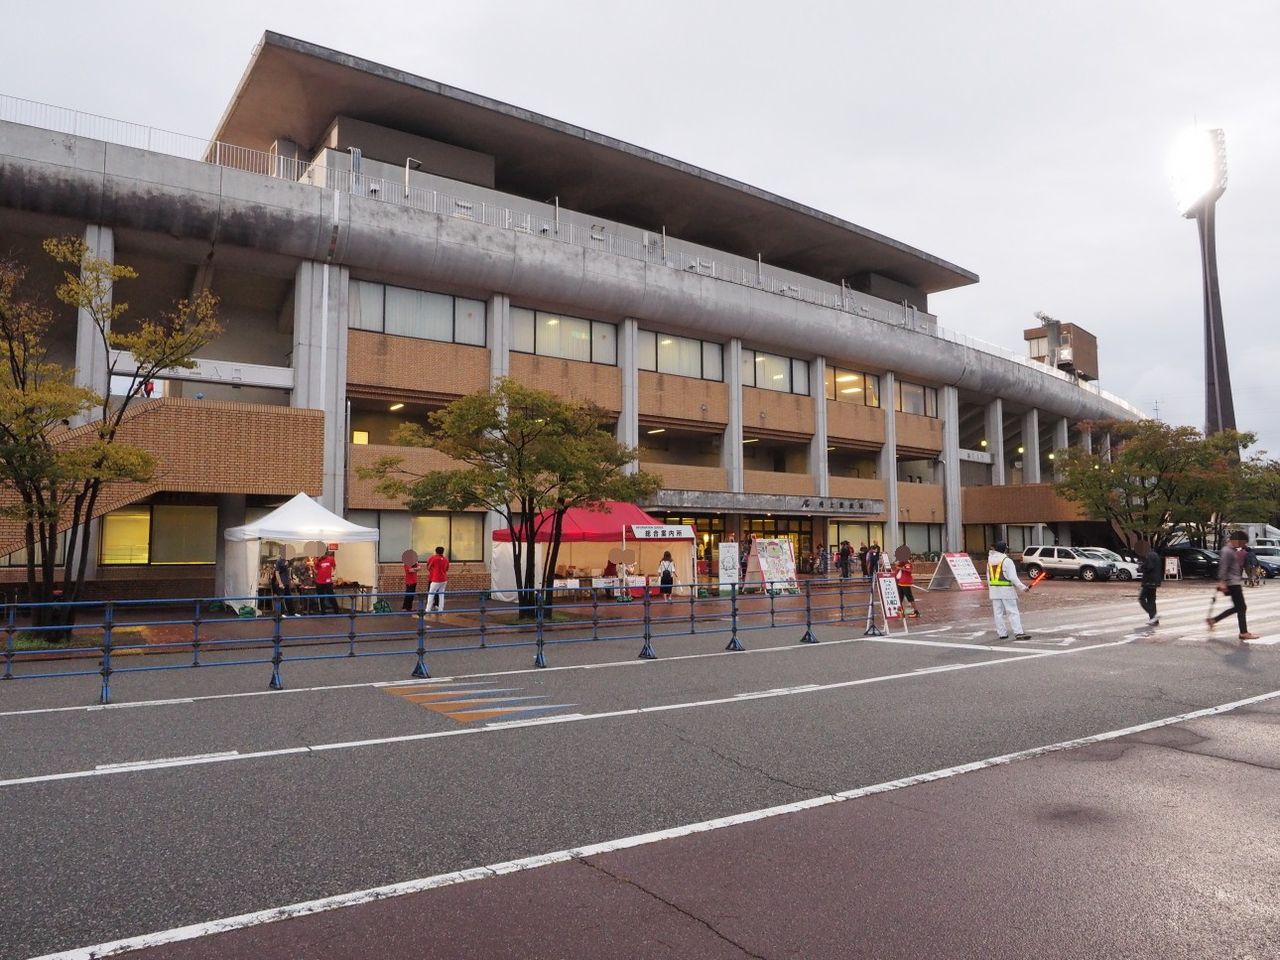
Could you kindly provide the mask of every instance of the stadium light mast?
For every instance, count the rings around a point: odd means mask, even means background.
[[[1217,201],[1225,191],[1227,176],[1225,142],[1222,129],[1194,128],[1181,135],[1175,145],[1172,161],[1172,184],[1180,213],[1187,218],[1196,220],[1200,239],[1204,314],[1205,358],[1205,436],[1236,427],[1223,323],[1216,255],[1215,209]]]

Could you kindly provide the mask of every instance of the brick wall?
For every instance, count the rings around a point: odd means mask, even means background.
[[[875,448],[882,446],[885,438],[885,413],[883,409],[827,399],[828,438],[857,441]]]
[[[691,466],[641,461],[641,469],[662,477],[664,488],[670,490],[697,490],[727,492],[729,488],[727,471],[721,467]]]
[[[963,523],[980,524],[1008,523],[1019,524],[1078,521],[1087,519],[1077,504],[1060,497],[1055,493],[1051,484],[1031,484],[1027,485],[1000,485],[962,488],[962,511]]]
[[[449,572],[448,590],[464,591],[488,589],[491,585],[487,564],[480,562],[451,562]],[[403,593],[403,568],[401,564],[379,564],[378,593]],[[419,575],[418,593],[425,595],[427,591],[427,581],[424,563]]]
[[[898,482],[899,519],[903,522],[920,523],[943,523],[945,519],[944,488],[939,484],[919,484]]]
[[[746,493],[765,494],[786,494],[807,496],[816,494],[816,481],[813,475],[764,471],[744,470],[744,487]]]
[[[829,477],[829,484],[830,496],[839,498],[856,499],[871,499],[883,501],[886,495],[884,482],[878,479],[839,477]],[[870,519],[884,519],[883,512]]]
[[[292,495],[302,491],[317,497],[321,493],[322,479],[324,415],[322,411],[223,401],[165,398],[134,402],[118,432],[119,440],[150,452],[158,460],[154,477],[148,483],[117,483],[105,485],[95,511],[95,517],[160,492],[229,493]],[[22,547],[22,524],[10,519],[0,519],[0,556]],[[74,446],[91,442],[98,426],[88,424],[65,433],[59,443]]]
[[[606,409],[615,412],[621,410],[621,374],[618,367],[525,354],[511,353],[510,358],[510,376],[523,384],[554,393],[566,399],[589,400]]]
[[[900,450],[936,452],[941,451],[943,443],[943,424],[941,419],[896,412],[896,433],[897,444]]]
[[[348,444],[347,492],[348,507],[352,509],[404,509],[403,500],[387,498],[375,490],[376,481],[361,479],[358,474],[359,468],[372,466],[375,461],[385,456],[403,457],[405,470],[415,474],[421,474],[428,471],[455,469],[463,465],[434,449],[385,445],[364,445]]]
[[[401,400],[406,397],[454,397],[487,391],[489,384],[490,355],[487,348],[446,343],[351,329],[348,341],[348,384],[355,394]]]
[[[753,387],[743,387],[743,429],[748,434],[758,431],[799,435],[807,440],[814,432],[814,406],[812,397],[780,393]]]
[[[723,428],[728,422],[728,387],[723,383],[639,370],[638,379],[638,410],[640,416],[666,420],[675,419],[696,422]]]

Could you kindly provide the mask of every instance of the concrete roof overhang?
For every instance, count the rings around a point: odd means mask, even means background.
[[[745,257],[761,256],[766,263],[832,282],[872,272],[931,294],[977,282],[976,274],[875,232],[779,196],[662,155],[561,121],[369,61],[275,33],[265,32],[213,136],[218,140],[263,151],[281,137],[313,150],[335,117],[344,115],[489,154],[496,158],[496,187],[505,192],[544,202],[557,195],[563,207],[656,232],[664,228],[672,236]]]

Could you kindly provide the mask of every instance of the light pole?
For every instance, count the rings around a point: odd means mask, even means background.
[[[1216,257],[1215,207],[1217,199],[1225,192],[1227,169],[1224,135],[1222,129],[1192,129],[1182,135],[1175,146],[1172,177],[1175,196],[1182,216],[1196,219],[1200,239],[1205,347],[1205,436],[1228,429],[1235,430],[1236,424],[1225,341]]]

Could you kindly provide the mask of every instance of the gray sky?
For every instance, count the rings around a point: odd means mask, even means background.
[[[1230,185],[1218,208],[1218,257],[1238,425],[1260,433],[1260,446],[1280,457],[1280,338],[1271,315],[1280,255],[1280,54],[1280,5],[1244,0],[1133,0],[1053,5],[1021,2],[932,3],[700,2],[423,2],[267,4],[227,0],[213,6],[124,0],[120,2],[26,5],[0,65],[0,92],[185,133],[210,134],[264,28],[272,29],[550,115],[756,185],[878,231],[981,274],[981,283],[930,299],[942,325],[1022,351],[1021,333],[1039,309],[1098,335],[1102,386],[1169,421],[1203,426],[1202,331],[1198,241],[1195,224],[1178,216],[1167,184],[1167,150],[1178,132],[1194,121],[1226,129]]]

